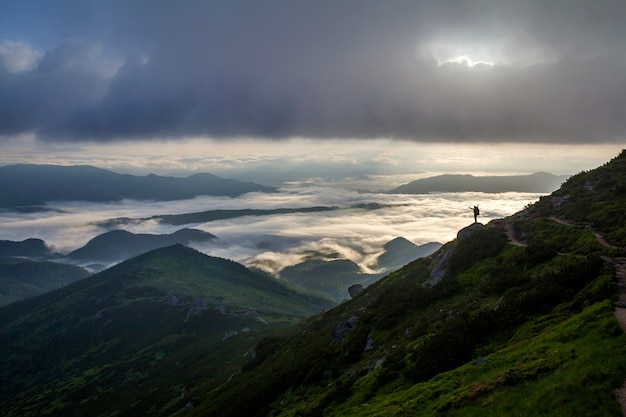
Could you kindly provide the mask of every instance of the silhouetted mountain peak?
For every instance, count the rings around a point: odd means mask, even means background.
[[[233,179],[223,179],[210,174],[198,174],[185,178],[166,177],[153,174],[138,176],[118,173],[90,166],[68,166],[20,164],[0,167],[0,186],[4,192],[0,196],[0,207],[11,208],[40,205],[50,201],[68,200],[76,200],[102,202],[107,201],[118,201],[122,199],[149,200],[165,201],[192,198],[199,195],[237,196],[249,192],[274,192],[275,188],[249,182],[238,181]]]
[[[388,251],[393,250],[401,250],[409,248],[416,248],[417,245],[403,237],[397,237],[383,245],[384,249]]]
[[[179,244],[188,245],[195,242],[200,243],[217,239],[216,236],[210,233],[195,229],[189,229],[185,228],[170,234],[161,235],[157,234],[136,234],[123,230],[116,230],[110,231],[95,237],[88,242],[85,246],[74,251],[67,255],[68,258],[76,260],[87,260],[91,262],[108,262],[121,261],[157,248]]]
[[[41,257],[50,257],[56,255],[52,249],[42,240],[37,238],[30,238],[22,241],[18,241],[0,240],[0,256],[15,256],[32,257],[36,258]]]
[[[400,186],[387,192],[391,193],[422,194],[434,192],[474,192],[497,193],[514,191],[519,192],[527,192],[548,193],[557,189],[566,180],[568,176],[558,176],[543,172],[540,172],[528,175],[508,176],[475,176],[468,174],[445,174],[417,180]]]

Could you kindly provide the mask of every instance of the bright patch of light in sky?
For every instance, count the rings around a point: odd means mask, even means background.
[[[439,66],[445,65],[447,63],[453,63],[462,64],[467,66],[471,68],[477,65],[481,65],[494,66],[494,62],[490,61],[482,60],[475,60],[471,58],[467,55],[457,55],[457,56],[450,58],[439,64]]]
[[[438,67],[451,63],[463,64],[472,67],[481,64],[492,66],[496,64],[502,64],[506,65],[512,62],[513,58],[506,55],[504,46],[495,41],[488,43],[484,42],[480,43],[476,42],[472,43],[468,42],[463,43],[444,39],[440,39],[418,45],[417,52],[418,58],[425,59],[434,59]]]

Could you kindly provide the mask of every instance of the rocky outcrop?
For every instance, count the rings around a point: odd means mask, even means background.
[[[337,344],[344,340],[348,335],[356,326],[362,313],[363,313],[364,309],[359,309],[347,320],[342,321],[335,323],[332,327],[332,344]]]
[[[369,333],[367,338],[366,343],[364,350],[365,351],[369,351],[373,349],[374,347],[374,342],[373,337],[371,333]]]
[[[433,259],[434,266],[431,271],[429,280],[423,283],[424,286],[433,286],[440,282],[445,275],[448,263],[454,251],[455,246],[451,246],[446,250],[440,253]],[[462,241],[476,231],[484,229],[486,227],[481,223],[474,223],[462,229],[457,234],[457,242]]]
[[[180,304],[180,301],[173,291],[174,290],[170,290],[166,296],[165,298],[165,302],[168,306],[172,307],[176,306]]]
[[[444,277],[446,270],[447,265],[450,258],[454,250],[454,246],[443,252],[439,255],[438,259],[435,259],[436,264],[431,271],[430,275],[430,279],[422,284],[425,286],[434,286]]]
[[[462,229],[457,233],[457,241],[461,241],[468,237],[469,236],[474,232],[483,229],[485,226],[481,223],[474,223]]]
[[[357,296],[358,294],[362,292],[364,288],[363,287],[361,284],[354,284],[348,288],[348,291],[351,298],[353,298]]]
[[[206,301],[201,299],[196,301],[190,306],[190,307],[184,322],[187,322],[191,317],[196,316],[200,314],[205,310],[209,308]]]

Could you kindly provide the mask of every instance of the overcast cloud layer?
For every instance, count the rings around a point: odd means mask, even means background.
[[[122,0],[48,1],[3,0],[0,16],[0,137],[7,138],[33,132],[40,140],[103,141],[123,139],[177,138],[196,136],[219,138],[239,137],[392,138],[426,141],[500,141],[576,143],[625,142],[626,126],[626,2],[618,0],[390,1],[347,0],[317,1],[270,0],[262,1],[219,0],[209,1]]]

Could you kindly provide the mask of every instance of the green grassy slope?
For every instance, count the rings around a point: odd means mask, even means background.
[[[299,293],[266,276],[253,272],[234,262],[207,256],[187,247],[177,245],[145,254],[61,289],[30,299],[14,303],[0,310],[0,408],[4,416],[77,415],[143,415],[149,410],[168,413],[182,409],[192,398],[186,393],[202,387],[206,389],[222,383],[239,369],[238,359],[252,348],[261,336],[294,323],[305,317],[330,306],[330,302]]]
[[[626,240],[620,237],[624,222],[602,223],[608,211],[616,220],[625,218],[626,205],[617,206],[613,203],[624,197],[619,184],[626,178],[624,153],[599,169],[576,176],[558,191],[515,216],[490,223],[487,227],[472,227],[428,259],[418,260],[375,283],[352,300],[311,319],[286,335],[263,340],[256,349],[264,353],[251,362],[242,361],[244,371],[228,384],[206,393],[197,392],[199,404],[189,415],[250,416],[345,416],[477,415],[486,416],[519,415],[620,415],[620,406],[612,392],[623,384],[626,373],[626,338],[615,317],[611,301],[616,299],[617,289],[614,262],[623,258]],[[570,212],[595,222],[589,228]],[[597,230],[611,238],[609,244],[593,234]],[[432,279],[437,268],[446,272],[438,281]],[[509,232],[523,245],[509,243]],[[563,195],[578,195],[582,197],[562,199]],[[587,184],[594,177],[595,189]]]
[[[47,261],[37,261],[20,258],[6,257],[0,256],[0,307],[22,299],[35,296],[67,285],[78,280],[83,279],[89,275],[89,271],[77,266]]]
[[[623,246],[626,239],[626,214],[624,208],[626,204],[626,149],[619,155],[609,162],[598,168],[588,172],[582,172],[572,177],[558,190],[548,198],[542,199],[537,208],[542,214],[551,214],[568,220],[580,226],[586,226],[600,232],[609,243]]]

